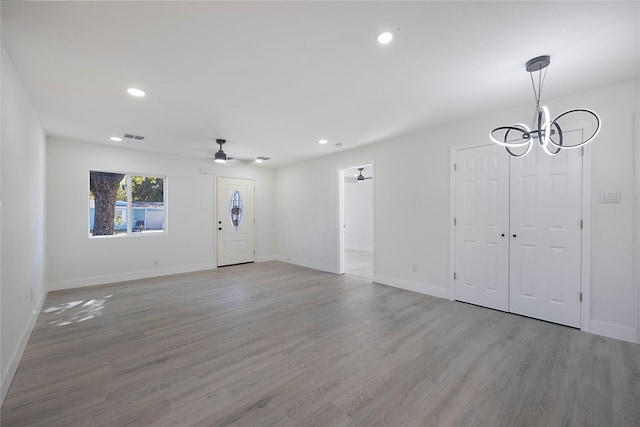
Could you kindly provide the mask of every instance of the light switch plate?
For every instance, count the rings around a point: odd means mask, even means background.
[[[619,190],[601,190],[599,193],[599,199],[600,203],[620,203],[621,201],[621,191]]]

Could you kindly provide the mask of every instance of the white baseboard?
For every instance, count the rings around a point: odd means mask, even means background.
[[[8,363],[6,372],[3,374],[0,386],[0,405],[3,403],[11,384],[29,340],[38,318],[40,312],[44,304],[48,292],[45,290],[41,298],[36,306],[32,311],[32,315],[24,331],[18,346]]]
[[[604,336],[617,339],[634,343],[638,343],[638,334],[635,328],[610,323],[596,320],[591,320],[590,325],[590,333]]]
[[[50,291],[76,288],[90,286],[100,285],[125,281],[177,274],[187,273],[199,271],[215,269],[216,267],[215,262],[191,265],[151,269],[132,272],[121,273],[75,279],[48,282],[47,286]]]
[[[284,256],[278,256],[277,260],[280,261],[305,267],[308,268],[327,272],[335,274],[340,274],[336,266],[318,263],[311,261],[303,259],[295,258]]]
[[[392,277],[378,275],[376,274],[373,281],[380,284],[391,286],[440,298],[449,299],[449,289],[430,285],[424,283],[409,281]]]
[[[256,261],[257,263],[273,261],[277,261],[281,259],[276,255],[263,255],[261,256],[257,256]]]
[[[349,246],[345,245],[345,249],[350,250],[363,251],[372,252],[372,246],[350,245]]]

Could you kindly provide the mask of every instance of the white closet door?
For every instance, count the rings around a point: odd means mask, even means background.
[[[535,146],[525,158],[511,158],[510,186],[511,190],[510,243],[510,295],[509,308],[511,312],[575,327],[580,327],[581,257],[581,187],[582,163],[580,150],[564,150],[556,156],[549,156]],[[575,133],[567,132],[566,138],[575,137]]]
[[[455,208],[456,212],[455,261],[456,276],[455,283],[455,299],[505,311],[509,309],[508,269],[509,263],[509,239],[508,235],[509,213],[509,159],[503,147],[493,145],[456,151],[456,195]]]

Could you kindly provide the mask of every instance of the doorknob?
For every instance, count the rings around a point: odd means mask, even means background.
[[[517,235],[515,234],[513,234],[514,239]]]
[[[220,228],[219,226],[218,230],[222,230],[221,226]]]
[[[502,232],[501,237],[504,237],[506,235],[503,233]]]

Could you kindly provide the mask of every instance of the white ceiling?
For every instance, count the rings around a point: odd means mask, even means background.
[[[275,167],[475,116],[534,103],[531,84],[523,64],[532,57],[547,54],[552,56],[542,99],[569,94],[640,76],[640,2],[627,2],[231,2],[1,2],[1,37],[48,135],[210,158],[217,149],[215,138],[227,138],[225,153],[238,157],[268,156],[273,159],[262,165]],[[143,142],[113,143],[108,138],[126,132],[146,136]],[[396,35],[391,45],[378,45],[374,36],[387,29]],[[144,99],[131,98],[125,91],[131,85],[147,91]],[[324,147],[316,143],[321,137],[330,140]]]

